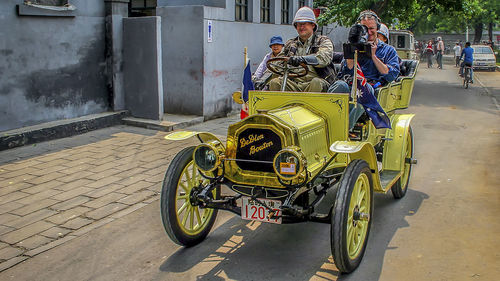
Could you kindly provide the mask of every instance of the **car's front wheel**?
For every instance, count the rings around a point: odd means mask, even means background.
[[[194,187],[207,180],[203,178],[194,164],[193,157],[194,147],[188,147],[179,152],[171,162],[164,178],[160,201],[161,209],[161,215],[164,227],[168,235],[175,243],[185,246],[192,246],[197,244],[204,240],[213,226],[218,210],[206,208],[203,209],[198,206],[193,205],[190,196]],[[213,198],[218,198],[220,194],[220,187],[217,187],[212,193]]]
[[[373,197],[372,178],[371,171],[366,161],[358,159],[351,162],[347,167],[340,181],[334,205],[331,216],[331,248],[334,261],[340,272],[349,273],[356,269],[359,265],[363,257],[366,247],[368,239],[373,211]]]

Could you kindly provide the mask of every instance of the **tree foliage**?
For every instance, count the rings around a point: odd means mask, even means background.
[[[499,21],[500,9],[500,1],[496,0],[319,0],[314,2],[316,7],[326,7],[319,19],[320,24],[324,24],[336,22],[344,26],[349,26],[354,24],[360,12],[368,9],[372,10],[378,14],[382,21],[390,27],[401,29],[408,29],[418,33],[422,33],[438,31],[443,32],[463,32],[467,25],[476,29],[481,28],[481,34],[483,24],[497,23]]]

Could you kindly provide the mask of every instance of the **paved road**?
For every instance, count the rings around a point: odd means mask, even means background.
[[[500,208],[500,175],[496,168],[500,162],[500,112],[490,96],[498,94],[500,73],[478,73],[478,79],[488,87],[488,92],[476,82],[469,90],[462,89],[454,67],[446,65],[444,70],[420,68],[409,112],[414,112],[415,155],[420,161],[414,170],[407,196],[398,202],[389,194],[375,196],[375,215],[368,248],[361,267],[351,275],[339,275],[331,259],[328,225],[310,223],[291,225],[271,225],[247,222],[227,213],[221,213],[214,229],[201,245],[187,249],[174,245],[163,231],[159,214],[158,192],[163,171],[174,154],[190,142],[172,143],[162,140],[163,133],[123,126],[101,130],[84,135],[0,153],[0,225],[0,240],[8,239],[13,243],[0,243],[0,258],[7,262],[24,261],[0,273],[0,280],[311,280],[494,280],[500,272],[499,212]],[[221,135],[232,119],[221,119],[198,125],[195,129],[207,129]],[[27,199],[38,190],[45,193],[41,200],[53,200],[41,207]],[[85,188],[75,194],[67,193],[72,187],[67,177],[78,178]],[[90,158],[78,169],[71,169],[72,162]],[[50,203],[72,207],[66,210],[79,210],[72,214]],[[103,181],[110,172],[115,181],[107,184]],[[98,162],[100,158],[109,158],[109,164]],[[103,199],[94,194],[111,194]],[[22,234],[29,230],[33,233],[31,237]],[[36,180],[44,176],[43,183]]]

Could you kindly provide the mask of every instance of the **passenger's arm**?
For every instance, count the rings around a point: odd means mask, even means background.
[[[254,77],[258,79],[260,79],[264,73],[264,72],[267,68],[267,62],[269,59],[270,55],[268,53],[263,59],[261,63],[259,65],[255,73],[254,72]]]
[[[388,50],[384,57],[382,58],[383,62],[381,60],[377,58],[378,61],[382,64],[383,64],[387,71],[386,73],[382,73],[379,68],[376,62],[377,68],[382,75],[381,76],[382,78],[388,82],[391,82],[395,80],[399,74],[400,71],[399,58],[395,49],[389,46]]]
[[[315,54],[318,61],[318,65],[315,66],[317,67],[325,67],[331,63],[332,62],[333,54],[334,49],[333,44],[330,39],[325,39],[327,40],[323,40],[321,44],[317,53]]]
[[[380,58],[378,58],[376,54],[377,48],[377,41],[373,43],[371,43],[371,48],[372,60],[377,69],[380,74],[385,75],[389,73],[389,68],[382,62]],[[384,59],[386,58],[381,58]]]

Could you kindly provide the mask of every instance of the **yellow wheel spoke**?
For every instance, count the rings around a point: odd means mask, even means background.
[[[197,173],[196,167],[193,163],[192,168],[192,186],[193,186],[197,185],[196,181],[198,176]]]
[[[357,205],[361,207],[361,205],[366,193],[364,188],[360,190],[360,195],[359,193],[358,197],[359,195]]]
[[[179,187],[180,185],[182,189],[187,193],[191,192],[190,191],[189,188],[184,184],[186,183],[180,182],[179,183]]]
[[[188,206],[187,211],[186,211],[182,220],[181,224],[184,226],[186,225],[187,219],[190,213],[191,206]]]
[[[191,177],[189,173],[189,166],[187,166],[183,173],[183,174],[186,178],[186,183],[187,181],[188,185],[191,185]]]
[[[179,200],[182,199],[187,200],[189,196],[190,195],[184,194],[186,195],[180,195],[176,198]]]
[[[195,212],[197,220],[198,225],[201,225],[202,224],[202,220],[200,216],[199,208],[197,206],[195,209]]]
[[[180,216],[180,215],[189,204],[190,206],[189,202],[185,202],[177,212],[177,215]]]
[[[347,239],[348,243],[350,246],[353,238],[353,236],[352,238],[354,231],[354,229],[351,225],[349,228],[348,226],[348,230]]]
[[[194,220],[194,208],[193,206],[190,210],[190,229],[193,230]]]
[[[364,204],[360,206],[359,212],[364,213],[365,213],[366,209],[366,205]]]

